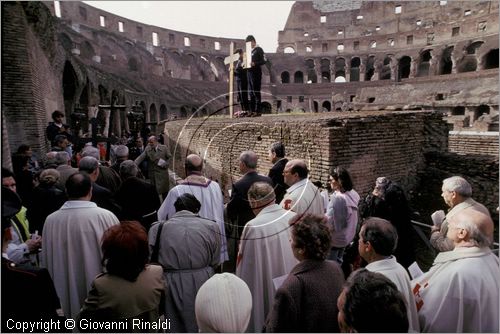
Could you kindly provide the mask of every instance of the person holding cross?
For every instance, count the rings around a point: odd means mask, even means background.
[[[236,78],[238,97],[238,102],[240,103],[241,109],[239,116],[244,116],[248,113],[249,109],[248,92],[248,87],[247,70],[245,66],[244,57],[243,58],[244,53],[241,48],[235,51],[239,54],[239,58],[236,63],[234,70],[234,74]]]
[[[248,35],[245,41],[251,43],[251,66],[248,70],[247,74],[248,80],[248,87],[250,98],[250,116],[253,117],[257,116],[261,116],[261,84],[262,74],[261,65],[264,65],[266,62],[266,58],[263,49],[257,45],[254,36]]]

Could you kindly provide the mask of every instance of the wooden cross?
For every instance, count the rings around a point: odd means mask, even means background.
[[[239,59],[239,55],[238,53],[234,53],[234,42],[230,42],[230,55],[224,59],[224,64],[229,64],[229,108],[230,118],[233,118],[233,95],[234,83],[233,85],[234,77],[234,62],[238,60]]]

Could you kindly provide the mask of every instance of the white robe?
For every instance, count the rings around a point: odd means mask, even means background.
[[[225,235],[224,216],[224,205],[222,193],[219,184],[200,176],[194,175],[189,175],[183,183],[178,185],[171,189],[158,211],[158,221],[167,220],[171,218],[176,212],[174,204],[178,197],[185,193],[189,193],[196,197],[201,204],[200,212],[197,214],[201,217],[215,221],[218,225],[220,230],[221,240],[220,263],[222,263],[229,260],[227,245],[227,240]]]
[[[279,205],[286,210],[290,210],[298,214],[309,213],[323,216],[325,214],[324,201],[318,188],[311,183],[313,182],[306,178],[297,182],[288,188],[282,201]]]
[[[274,301],[275,290],[272,279],[288,274],[298,262],[294,257],[290,241],[290,231],[289,220],[294,217],[295,213],[282,209],[278,204],[271,204],[263,209],[256,217],[245,225],[241,237],[236,271],[236,275],[246,282],[252,294],[253,304],[251,317],[247,332],[261,332],[263,326],[268,313],[271,309]]]
[[[389,257],[389,258],[373,262],[364,267],[369,271],[381,273],[392,281],[405,298],[407,309],[409,324],[409,332],[420,332],[418,317],[414,296],[412,290],[409,276],[404,267],[399,264],[394,256]]]
[[[60,209],[47,217],[43,230],[41,260],[43,266],[47,268],[53,280],[64,313],[67,318],[74,318],[79,312],[94,279],[102,270],[101,259],[102,261],[101,241],[103,233],[110,227],[119,223],[117,217],[109,211],[98,207],[94,202],[86,201],[67,201]]]
[[[417,307],[422,332],[472,332],[479,333],[490,332],[499,333],[500,263],[499,258],[492,253],[490,249],[473,247],[468,248],[460,247],[451,251],[438,253],[433,265],[428,272],[412,281],[412,285]]]

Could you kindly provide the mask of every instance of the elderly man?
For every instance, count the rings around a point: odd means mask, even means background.
[[[490,217],[470,207],[458,212],[449,219],[447,237],[453,242],[454,250],[439,253],[429,271],[412,282],[422,332],[474,332],[479,333],[488,332],[499,333],[500,263],[498,257],[493,254],[490,249],[493,237],[493,223]]]
[[[77,315],[87,295],[95,276],[102,271],[102,255],[100,245],[103,233],[110,227],[119,223],[117,217],[109,211],[98,207],[95,203],[91,202],[92,185],[90,177],[85,173],[77,173],[70,176],[66,184],[66,189],[69,200],[57,211],[47,217],[43,230],[43,246],[41,256],[42,263],[49,271],[54,281],[56,288],[66,318],[72,318]]]
[[[284,181],[289,187],[280,205],[285,209],[293,211],[299,214],[309,213],[319,215],[324,215],[324,202],[319,190],[308,178],[308,169],[305,161],[299,159],[295,159],[288,162],[285,166],[283,173],[284,177]]]
[[[169,190],[169,177],[168,166],[171,155],[167,147],[167,146],[159,144],[157,138],[151,135],[148,139],[148,145],[144,151],[133,161],[139,166],[145,159],[148,163],[148,176],[152,183],[156,188],[158,193],[165,199]]]
[[[100,174],[99,162],[95,158],[90,156],[86,156],[81,159],[79,165],[79,171],[88,173],[92,182],[92,195],[90,200],[95,203],[100,207],[108,210],[119,216],[121,209],[114,200],[113,195],[107,188],[103,187],[96,183],[97,178]]]
[[[94,182],[103,187],[108,189],[113,195],[117,191],[121,183],[121,180],[118,173],[111,168],[100,163],[100,153],[98,148],[91,146],[85,146],[82,151],[82,157],[89,157],[87,156],[94,157],[99,163],[99,172],[97,180]]]
[[[120,164],[124,161],[128,160],[129,156],[129,148],[125,145],[117,145],[115,149],[114,150],[114,154],[116,159],[114,164],[110,166],[112,169],[119,174],[120,172]]]
[[[79,171],[78,170],[77,168],[73,168],[70,163],[71,159],[71,158],[67,152],[63,151],[64,152],[57,152],[55,155],[55,162],[57,166],[56,170],[60,173],[60,177],[57,183],[58,187],[62,189],[66,188],[65,187],[65,184],[68,178],[73,174]]]
[[[276,203],[280,204],[284,196],[288,187],[288,185],[284,183],[283,171],[288,160],[285,157],[285,147],[282,142],[276,142],[271,145],[269,152],[269,159],[274,165],[269,171],[268,176],[272,179],[274,186],[274,190],[276,194]]]
[[[448,222],[451,217],[460,211],[470,207],[489,216],[490,214],[488,210],[485,206],[471,198],[472,194],[472,187],[465,179],[459,176],[454,176],[443,180],[442,195],[444,201],[450,208],[449,212],[445,215],[443,211],[441,210],[435,212],[431,215],[434,225],[431,234],[430,241],[433,247],[440,252],[453,250],[454,246],[452,241],[446,238],[448,227]]]
[[[359,234],[358,250],[361,257],[369,264],[365,268],[370,271],[380,273],[387,277],[394,283],[405,299],[406,303],[410,331],[419,333],[420,329],[415,301],[411,287],[410,279],[407,272],[404,267],[400,265],[392,255],[396,248],[398,237],[395,227],[388,221],[384,219],[374,217],[370,217],[364,221]]]
[[[254,305],[248,329],[249,332],[257,332],[261,331],[268,313],[271,309],[274,301],[275,290],[272,279],[288,274],[297,263],[289,241],[290,235],[288,222],[296,215],[292,212],[285,210],[275,203],[275,192],[270,184],[262,182],[255,182],[248,191],[248,200],[256,217],[248,222],[245,226],[241,237],[236,271],[236,275],[244,280],[250,288]]]
[[[218,223],[221,236],[221,257],[220,262],[221,264],[229,259],[227,247],[227,242],[225,234],[224,219],[224,203],[221,189],[218,183],[206,178],[202,175],[203,165],[203,159],[199,156],[195,154],[191,154],[186,157],[185,164],[185,168],[186,178],[178,183],[179,184],[170,190],[165,200],[158,211],[158,220],[168,220],[176,213],[174,203],[182,194],[187,193],[194,195],[201,204],[201,208],[199,213],[200,217],[212,220]]]

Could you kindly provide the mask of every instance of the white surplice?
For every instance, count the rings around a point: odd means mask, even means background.
[[[284,209],[293,211],[298,214],[309,213],[319,215],[325,215],[324,201],[318,188],[312,184],[312,182],[306,178],[297,182],[288,188],[280,205]]]

